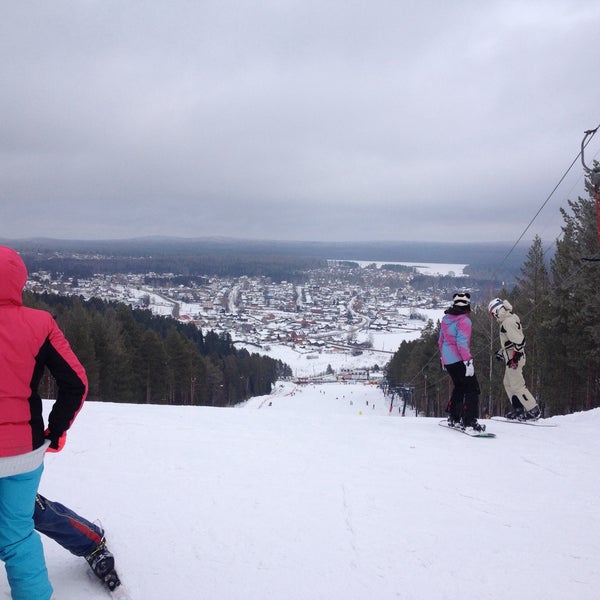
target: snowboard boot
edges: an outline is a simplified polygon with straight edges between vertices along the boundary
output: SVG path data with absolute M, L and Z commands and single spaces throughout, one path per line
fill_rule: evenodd
M 462 418 L 451 415 L 449 416 L 448 417 L 448 426 L 450 427 L 454 427 L 456 428 L 461 427 L 462 423 L 461 424 L 461 419 Z
M 516 419 L 522 420 L 524 419 L 525 411 L 523 407 L 517 407 L 512 410 L 508 412 L 504 415 L 506 419 L 513 420 L 518 420 Z
M 85 558 L 92 570 L 99 578 L 104 580 L 106 576 L 114 570 L 114 555 L 107 549 L 105 537 L 104 539 L 103 537 L 100 543 L 93 552 L 86 556 Z
M 482 425 L 478 423 L 477 419 L 474 418 L 469 420 L 470 419 L 463 420 L 462 424 L 462 428 L 465 429 L 469 428 L 473 430 L 474 431 L 481 432 L 485 431 L 486 427 L 485 425 Z
M 448 419 L 448 426 L 453 427 L 461 427 L 461 419 L 463 408 L 461 404 L 453 400 L 451 397 L 447 405 L 446 412 L 449 414 Z
M 529 411 L 524 411 L 523 416 L 523 420 L 535 420 L 539 419 L 541 415 L 541 411 L 539 407 L 537 405 Z

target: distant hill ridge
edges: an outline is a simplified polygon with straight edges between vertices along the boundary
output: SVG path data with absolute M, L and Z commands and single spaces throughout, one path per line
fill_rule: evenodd
M 114 240 L 67 240 L 44 238 L 11 240 L 6 238 L 0 240 L 2 244 L 14 247 L 17 251 L 45 253 L 62 252 L 89 254 L 94 253 L 115 256 L 173 256 L 206 254 L 298 257 L 371 261 L 456 263 L 471 264 L 498 264 L 504 260 L 509 268 L 522 264 L 530 244 L 525 242 L 512 249 L 513 242 L 459 242 L 359 241 L 335 242 L 313 241 L 256 240 L 217 237 L 195 238 L 161 237 L 156 236 Z

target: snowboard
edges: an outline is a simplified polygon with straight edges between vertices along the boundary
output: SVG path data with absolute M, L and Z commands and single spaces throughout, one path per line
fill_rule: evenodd
M 552 423 L 547 423 L 544 419 L 530 420 L 508 419 L 504 417 L 498 416 L 493 416 L 490 420 L 507 423 L 515 423 L 532 426 L 541 427 L 556 427 L 559 425 Z
M 497 436 L 493 433 L 485 431 L 480 431 L 482 432 L 466 429 L 466 430 L 459 427 L 453 427 L 449 426 L 448 421 L 445 419 L 441 421 L 440 420 L 439 425 L 448 429 L 460 432 L 471 437 L 494 438 Z

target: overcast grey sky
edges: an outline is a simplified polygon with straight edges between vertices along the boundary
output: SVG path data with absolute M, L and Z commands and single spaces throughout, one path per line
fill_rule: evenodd
M 516 240 L 578 153 L 584 131 L 600 124 L 600 2 L 596 0 L 413 0 L 206 0 L 22 0 L 3 3 L 0 24 L 0 237 L 119 238 L 147 235 L 208 236 L 301 240 L 430 240 L 451 241 Z M 582 169 L 578 162 L 527 236 L 556 237 L 562 223 L 558 207 L 583 193 Z M 598 158 L 600 132 L 589 144 L 586 159 Z

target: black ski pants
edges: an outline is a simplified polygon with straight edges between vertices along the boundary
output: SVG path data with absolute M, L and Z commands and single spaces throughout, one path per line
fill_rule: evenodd
M 465 375 L 466 369 L 465 364 L 462 361 L 445 365 L 446 370 L 450 376 L 454 386 L 451 395 L 447 410 L 455 421 L 462 417 L 467 424 L 477 418 L 479 410 L 479 399 L 480 389 L 478 381 L 475 375 L 468 377 Z

